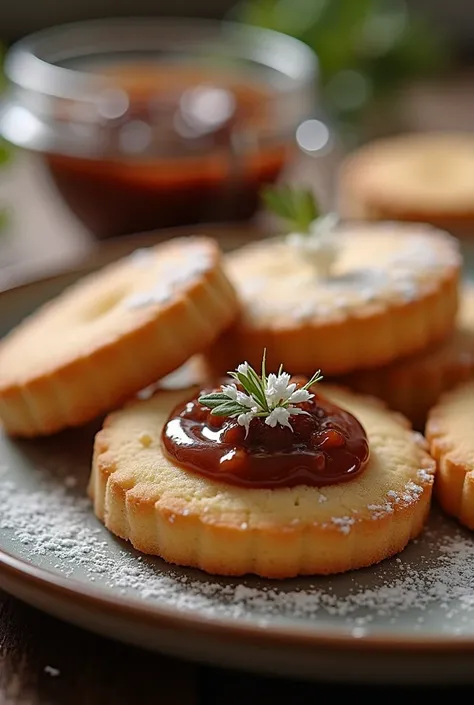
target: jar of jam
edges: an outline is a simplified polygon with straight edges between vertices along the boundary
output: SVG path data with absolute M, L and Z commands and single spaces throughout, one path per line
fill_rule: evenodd
M 286 35 L 234 23 L 154 18 L 123 18 L 82 22 L 44 30 L 21 40 L 8 51 L 5 66 L 9 87 L 0 112 L 0 134 L 13 144 L 41 155 L 63 200 L 98 239 L 164 227 L 216 221 L 223 222 L 249 219 L 257 209 L 261 185 L 275 180 L 297 152 L 295 136 L 298 126 L 314 114 L 318 62 L 309 47 Z

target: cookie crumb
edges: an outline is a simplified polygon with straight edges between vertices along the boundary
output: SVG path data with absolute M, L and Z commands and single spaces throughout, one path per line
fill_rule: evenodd
M 140 442 L 143 447 L 149 447 L 152 443 L 153 440 L 150 434 L 146 432 L 142 432 L 139 437 Z

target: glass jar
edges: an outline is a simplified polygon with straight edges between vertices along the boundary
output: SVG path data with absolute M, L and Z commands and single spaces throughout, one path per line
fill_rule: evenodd
M 315 112 L 318 60 L 306 45 L 285 35 L 236 23 L 189 19 L 127 18 L 90 21 L 44 30 L 21 40 L 8 51 L 5 68 L 9 86 L 0 110 L 0 134 L 11 143 L 41 155 L 60 194 L 71 209 L 96 237 L 102 238 L 157 228 L 204 222 L 246 220 L 256 212 L 261 185 L 275 180 L 298 152 L 295 136 L 298 126 Z

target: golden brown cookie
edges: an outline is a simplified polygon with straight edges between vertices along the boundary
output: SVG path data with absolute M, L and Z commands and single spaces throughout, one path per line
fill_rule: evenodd
M 319 276 L 311 262 L 284 238 L 271 239 L 249 245 L 227 256 L 226 269 L 242 301 L 242 313 L 232 328 L 224 333 L 205 355 L 210 371 L 220 375 L 244 359 L 257 366 L 266 347 L 269 367 L 276 368 L 284 359 L 287 371 L 295 374 L 318 368 L 323 369 L 326 376 L 346 373 L 389 363 L 444 339 L 453 330 L 458 304 L 458 281 L 461 262 L 457 242 L 448 234 L 420 224 L 373 223 L 341 227 L 333 234 L 340 242 L 340 252 L 331 276 Z
M 434 133 L 405 134 L 373 141 L 356 150 L 345 159 L 340 170 L 338 190 L 339 209 L 342 217 L 368 220 L 395 220 L 428 222 L 457 235 L 474 234 L 474 135 L 466 133 Z
M 474 381 L 468 381 L 442 396 L 438 403 L 430 412 L 426 430 L 426 436 L 430 445 L 430 450 L 438 465 L 435 490 L 437 499 L 444 510 L 470 529 L 474 529 L 474 441 L 473 428 L 474 406 Z
M 0 342 L 0 418 L 8 434 L 29 436 L 51 433 L 65 427 L 81 424 L 114 407 L 128 396 L 179 367 L 189 357 L 213 341 L 218 334 L 232 322 L 238 310 L 238 304 L 234 291 L 222 269 L 220 250 L 213 240 L 205 238 L 179 238 L 135 254 L 84 278 L 25 320 Z
M 460 383 L 474 376 L 474 286 L 467 285 L 462 289 L 461 304 L 457 326 L 452 336 L 440 345 L 435 346 L 416 355 L 404 358 L 390 365 L 357 372 L 338 379 L 339 383 L 348 386 L 356 392 L 376 396 L 385 401 L 389 407 L 406 415 L 417 429 L 423 430 L 429 410 L 437 402 L 440 395 Z
M 283 578 L 303 574 L 330 574 L 370 565 L 401 551 L 421 531 L 429 510 L 435 463 L 426 452 L 424 439 L 412 431 L 402 416 L 386 410 L 380 403 L 337 388 L 326 387 L 323 395 L 356 416 L 367 432 L 371 454 L 367 465 L 360 475 L 348 481 L 319 488 L 305 485 L 274 489 L 247 488 L 218 481 L 181 467 L 164 455 L 161 432 L 176 404 L 194 396 L 197 389 L 159 392 L 147 401 L 134 402 L 107 417 L 103 428 L 96 436 L 92 472 L 89 489 L 96 514 L 110 531 L 133 544 L 139 551 L 160 556 L 170 563 L 196 567 L 211 573 L 229 575 L 252 573 L 271 578 Z

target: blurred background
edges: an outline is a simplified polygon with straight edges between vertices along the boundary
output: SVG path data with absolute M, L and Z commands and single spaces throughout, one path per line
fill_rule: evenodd
M 153 228 L 204 222 L 252 222 L 258 213 L 258 192 L 263 183 L 283 178 L 312 184 L 326 207 L 333 206 L 334 180 L 340 158 L 363 143 L 384 135 L 435 130 L 471 131 L 474 106 L 474 5 L 471 0 L 244 0 L 236 3 L 229 0 L 82 0 L 78 2 L 18 0 L 0 7 L 0 38 L 3 58 L 13 44 L 40 30 L 47 33 L 34 45 L 26 43 L 14 62 L 4 64 L 1 81 L 0 208 L 0 289 L 18 278 L 66 265 L 87 253 L 99 240 Z M 53 28 L 64 23 L 131 16 L 156 18 L 152 28 L 101 25 L 91 34 L 47 34 Z M 217 28 L 224 19 L 254 30 L 272 30 L 300 41 L 293 45 L 266 34 L 247 33 L 225 40 Z M 205 31 L 188 23 L 183 35 L 178 18 L 204 18 L 214 23 Z M 172 63 L 172 72 L 155 69 L 157 55 L 167 68 Z M 108 84 L 98 87 L 96 76 L 107 73 Z M 173 27 L 159 23 L 164 17 L 177 17 Z M 87 74 L 87 82 L 77 82 L 76 73 Z M 129 32 L 122 44 L 120 32 Z M 44 63 L 31 63 L 32 55 Z

